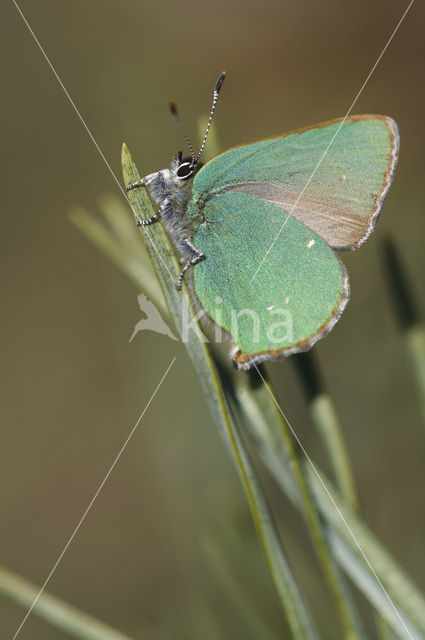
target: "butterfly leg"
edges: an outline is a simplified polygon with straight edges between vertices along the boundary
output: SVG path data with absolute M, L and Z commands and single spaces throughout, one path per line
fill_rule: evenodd
M 158 210 L 151 218 L 139 219 L 136 222 L 136 226 L 146 226 L 151 224 L 158 220 L 169 204 L 170 203 L 170 199 L 169 198 L 165 198 L 161 204 L 160 208 Z
M 141 187 L 143 186 L 147 186 L 157 177 L 158 173 L 152 173 L 126 186 L 126 190 L 127 192 L 135 188 Z
M 189 238 L 185 238 L 183 241 L 186 246 L 195 254 L 193 258 L 187 261 L 180 273 L 180 274 L 176 283 L 176 287 L 180 292 L 182 285 L 184 275 L 187 270 L 195 265 L 201 261 L 205 258 L 205 254 L 201 251 L 196 248 L 190 240 Z

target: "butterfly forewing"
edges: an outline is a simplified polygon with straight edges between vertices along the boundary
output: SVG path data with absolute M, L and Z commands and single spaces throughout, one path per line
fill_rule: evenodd
M 200 198 L 204 201 L 225 191 L 247 193 L 272 203 L 284 210 L 322 237 L 332 247 L 338 249 L 356 248 L 364 242 L 373 228 L 392 178 L 397 158 L 399 138 L 396 123 L 386 116 L 352 116 L 345 120 L 340 119 L 288 134 L 231 149 L 215 157 L 202 168 L 194 178 L 193 197 L 195 202 Z

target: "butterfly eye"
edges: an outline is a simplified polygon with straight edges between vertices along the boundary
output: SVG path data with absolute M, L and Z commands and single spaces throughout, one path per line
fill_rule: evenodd
M 193 168 L 192 164 L 189 162 L 183 162 L 179 167 L 177 170 L 177 177 L 183 180 L 188 179 L 192 174 L 194 169 Z

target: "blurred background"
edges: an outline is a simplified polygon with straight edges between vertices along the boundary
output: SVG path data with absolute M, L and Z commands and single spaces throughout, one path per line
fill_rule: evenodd
M 41 585 L 174 355 L 176 362 L 49 584 L 48 590 L 137 638 L 255 638 L 236 597 L 251 599 L 281 638 L 288 636 L 257 542 L 240 482 L 208 411 L 184 348 L 161 335 L 143 332 L 128 342 L 140 314 L 135 287 L 69 222 L 68 211 L 76 203 L 96 212 L 100 196 L 120 191 L 11 1 L 1 5 L 2 145 L 1 161 L 2 205 L 1 423 L 0 470 L 0 563 Z M 120 182 L 120 144 L 127 142 L 142 175 L 165 167 L 183 143 L 166 107 L 169 98 L 175 99 L 188 132 L 195 140 L 198 117 L 209 109 L 213 85 L 222 68 L 228 72 L 215 120 L 224 148 L 344 115 L 399 21 L 408 2 L 383 1 L 226 1 L 84 1 L 20 0 L 22 10 Z M 424 501 L 423 464 L 425 448 L 416 386 L 388 296 L 380 258 L 380 239 L 389 234 L 397 244 L 420 310 L 424 310 L 424 48 L 420 3 L 414 3 L 353 109 L 353 113 L 384 113 L 398 121 L 401 138 L 400 163 L 375 233 L 364 247 L 343 257 L 351 278 L 352 299 L 339 324 L 314 350 L 339 413 L 358 482 L 362 507 L 368 524 L 419 586 L 425 587 L 423 555 Z M 263 478 L 294 566 L 327 639 L 339 638 L 333 616 L 302 520 L 264 472 Z M 310 455 L 327 468 L 291 360 L 268 365 L 283 408 Z M 0 598 L 0 635 L 11 638 L 26 611 Z M 31 615 L 19 637 L 49 640 L 69 637 Z

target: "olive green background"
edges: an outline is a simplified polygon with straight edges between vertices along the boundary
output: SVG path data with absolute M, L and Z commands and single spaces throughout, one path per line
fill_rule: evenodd
M 0 563 L 41 585 L 173 357 L 178 358 L 126 450 L 50 582 L 48 590 L 137 638 L 256 638 L 205 552 L 205 539 L 218 541 L 239 591 L 248 594 L 253 604 L 261 595 L 263 615 L 284 639 L 288 636 L 253 533 L 240 482 L 211 419 L 183 347 L 161 335 L 141 333 L 129 344 L 134 325 L 140 318 L 135 289 L 70 223 L 67 214 L 76 203 L 95 211 L 99 197 L 109 192 L 121 197 L 118 187 L 10 0 L 2 4 L 1 74 L 2 288 L 1 332 Z M 228 74 L 215 117 L 224 148 L 345 115 L 406 7 L 407 2 L 254 1 L 73 1 L 21 0 L 21 8 L 119 180 L 121 142 L 127 142 L 143 174 L 165 167 L 183 142 L 167 110 L 167 99 L 175 98 L 189 133 L 195 139 L 197 118 L 208 109 L 215 80 L 223 68 Z M 339 412 L 358 481 L 363 509 L 371 528 L 421 587 L 425 587 L 423 567 L 424 489 L 424 435 L 413 378 L 385 287 L 379 251 L 379 238 L 390 233 L 401 253 L 420 309 L 424 311 L 424 159 L 423 7 L 416 1 L 359 98 L 352 113 L 384 113 L 398 121 L 401 138 L 400 164 L 374 235 L 362 249 L 342 256 L 351 276 L 352 300 L 335 330 L 314 349 Z M 262 474 L 294 567 L 327 639 L 338 638 L 337 626 L 301 520 L 266 475 Z M 269 366 L 283 408 L 310 455 L 327 467 L 290 360 Z M 25 611 L 0 598 L 0 636 L 13 637 Z M 49 640 L 69 637 L 31 615 L 19 637 Z M 252 573 L 239 561 L 224 532 L 236 527 L 255 567 Z

